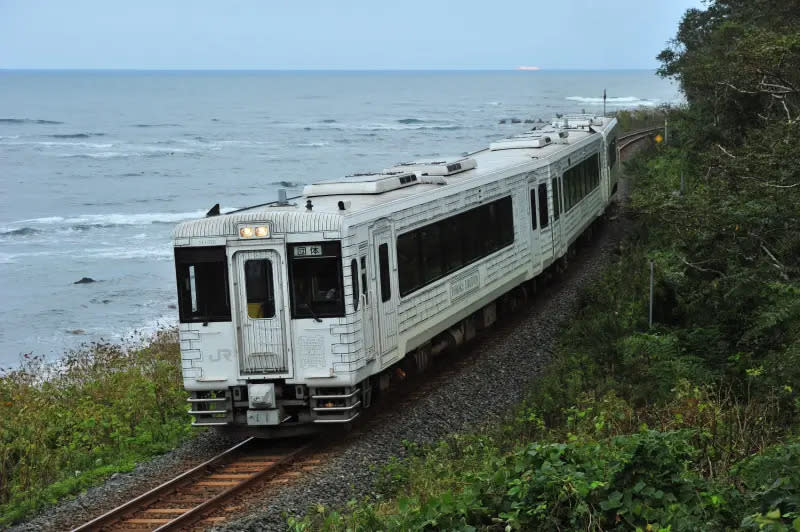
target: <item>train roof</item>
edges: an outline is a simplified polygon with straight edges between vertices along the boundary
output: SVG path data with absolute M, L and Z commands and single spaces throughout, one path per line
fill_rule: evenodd
M 273 224 L 272 232 L 279 233 L 301 231 L 337 231 L 343 217 L 362 213 L 392 202 L 417 196 L 422 197 L 499 172 L 538 161 L 543 165 L 548 164 L 576 144 L 612 127 L 615 119 L 591 115 L 568 115 L 555 119 L 550 123 L 491 143 L 489 147 L 463 156 L 430 161 L 403 162 L 375 173 L 355 174 L 341 178 L 318 182 L 305 186 L 302 195 L 283 201 L 276 201 L 202 219 L 186 221 L 179 224 L 174 231 L 174 238 L 197 236 L 227 236 L 238 235 L 238 224 L 267 221 Z

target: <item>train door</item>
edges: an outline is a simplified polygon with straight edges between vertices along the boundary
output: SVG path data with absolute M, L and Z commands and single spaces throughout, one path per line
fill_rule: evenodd
M 236 273 L 236 290 L 240 345 L 240 372 L 247 375 L 260 374 L 287 374 L 291 372 L 288 364 L 285 334 L 285 309 L 282 294 L 281 256 L 275 251 L 261 250 L 257 251 L 241 251 L 233 254 L 233 262 Z
M 554 258 L 562 256 L 565 253 L 566 247 L 565 239 L 563 237 L 563 230 L 560 218 L 560 214 L 562 210 L 563 186 L 563 178 L 559 171 L 552 177 L 550 183 L 550 197 L 552 198 L 551 215 L 551 229 L 552 233 Z
M 378 327 L 378 352 L 384 365 L 397 354 L 397 291 L 392 282 L 392 269 L 394 250 L 391 234 L 391 228 L 387 222 L 380 222 L 372 228 L 372 259 L 375 266 L 376 290 L 373 298 Z
M 539 231 L 538 240 L 538 247 L 542 266 L 545 267 L 551 263 L 553 259 L 554 248 L 555 250 L 552 228 L 548 198 L 548 184 L 545 182 L 537 183 L 535 180 L 530 183 L 529 190 L 532 215 L 532 224 L 535 230 Z
M 367 248 L 359 251 L 359 265 L 361 290 L 360 299 L 360 308 L 359 310 L 361 319 L 365 354 L 368 361 L 375 359 L 374 325 L 373 316 L 374 295 L 370 289 L 368 267 L 368 259 Z

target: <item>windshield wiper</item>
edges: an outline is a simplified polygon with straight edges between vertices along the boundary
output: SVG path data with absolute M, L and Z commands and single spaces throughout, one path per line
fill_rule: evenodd
M 311 314 L 315 321 L 321 323 L 322 321 L 316 314 L 310 304 L 310 303 L 306 302 L 302 304 L 302 307 L 305 307 L 309 312 Z

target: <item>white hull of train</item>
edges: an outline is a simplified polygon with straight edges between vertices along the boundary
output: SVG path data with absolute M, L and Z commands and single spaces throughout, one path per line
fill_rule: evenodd
M 386 385 L 396 365 L 411 360 L 421 368 L 437 352 L 468 340 L 497 319 L 497 299 L 534 278 L 565 255 L 569 247 L 606 208 L 616 190 L 616 121 L 608 118 L 573 116 L 541 131 L 501 141 L 457 161 L 401 165 L 383 173 L 311 185 L 301 197 L 179 224 L 174 233 L 180 319 L 179 331 L 184 380 L 196 425 L 251 426 L 267 437 L 316 430 L 322 425 L 351 423 L 370 402 L 372 389 Z

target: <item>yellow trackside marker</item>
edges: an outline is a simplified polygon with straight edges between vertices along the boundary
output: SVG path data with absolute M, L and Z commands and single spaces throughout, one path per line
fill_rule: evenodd
M 659 134 L 657 134 L 655 138 L 655 140 L 657 143 L 661 143 L 663 141 L 663 137 Z

